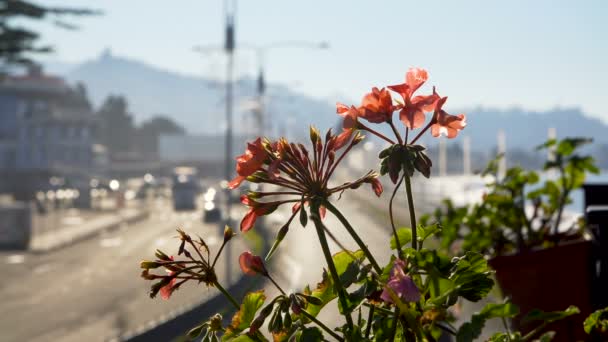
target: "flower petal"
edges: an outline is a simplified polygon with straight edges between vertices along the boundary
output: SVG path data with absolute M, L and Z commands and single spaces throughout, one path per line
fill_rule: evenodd
M 238 187 L 239 185 L 247 178 L 242 176 L 238 176 L 236 177 L 228 183 L 228 188 L 230 189 L 234 189 Z
M 404 108 L 400 111 L 400 119 L 404 124 L 404 125 L 410 129 L 414 129 L 420 127 L 424 124 L 425 120 L 425 116 L 423 111 L 416 107 L 412 106 Z
M 412 94 L 421 86 L 427 81 L 428 77 L 428 73 L 425 69 L 419 68 L 410 68 L 406 74 L 406 82 L 411 89 Z
M 254 208 L 250 208 L 249 210 L 243 218 L 241 222 L 240 229 L 242 232 L 246 232 L 252 229 L 255 223 L 258 216 Z

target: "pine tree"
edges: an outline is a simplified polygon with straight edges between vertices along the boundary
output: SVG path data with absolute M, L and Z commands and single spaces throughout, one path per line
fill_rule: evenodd
M 52 20 L 53 24 L 62 28 L 74 30 L 79 28 L 69 23 L 65 22 L 60 19 L 65 16 L 98 15 L 99 11 L 81 8 L 47 7 L 36 4 L 32 1 L 16 0 L 0 0 L 0 73 L 6 73 L 11 67 L 32 65 L 33 61 L 30 56 L 42 53 L 48 53 L 52 51 L 52 46 L 38 44 L 40 37 L 39 33 L 21 24 L 12 23 L 13 19 L 20 18 L 24 18 L 32 20 Z

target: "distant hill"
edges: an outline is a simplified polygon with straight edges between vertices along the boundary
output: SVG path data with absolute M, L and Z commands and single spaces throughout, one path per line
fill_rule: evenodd
M 71 82 L 81 81 L 86 84 L 93 103 L 97 106 L 110 94 L 124 94 L 129 102 L 131 111 L 138 123 L 158 113 L 168 114 L 191 133 L 218 133 L 223 128 L 224 112 L 224 84 L 217 81 L 175 73 L 150 66 L 138 61 L 115 56 L 106 51 L 97 58 L 69 68 L 59 64 L 63 70 L 69 70 L 64 76 Z M 505 130 L 508 149 L 517 148 L 528 149 L 546 140 L 548 127 L 556 128 L 558 136 L 590 136 L 600 143 L 608 144 L 608 125 L 597 119 L 591 118 L 575 108 L 559 108 L 538 112 L 517 108 L 505 110 L 486 108 L 475 108 L 463 111 L 468 115 L 468 125 L 463 134 L 471 136 L 473 149 L 485 151 L 496 146 L 496 135 L 499 129 Z M 296 133 L 307 134 L 305 127 L 311 123 L 323 128 L 335 126 L 338 118 L 335 113 L 335 101 L 349 101 L 345 98 L 322 100 L 297 93 L 285 86 L 270 84 L 268 88 L 267 112 L 270 120 L 282 127 L 278 133 L 287 131 L 291 137 Z M 256 81 L 249 79 L 241 79 L 236 82 L 236 101 L 234 121 L 238 131 L 252 136 L 255 124 L 251 110 L 246 108 L 253 98 Z M 436 140 L 425 139 L 429 145 Z
M 92 101 L 97 107 L 110 94 L 124 94 L 128 100 L 130 108 L 138 122 L 159 113 L 167 114 L 193 133 L 217 133 L 223 126 L 225 112 L 223 83 L 212 80 L 178 74 L 147 65 L 141 62 L 111 55 L 105 51 L 99 58 L 85 62 L 69 71 L 65 76 L 71 82 L 83 81 L 86 85 Z M 267 111 L 273 120 L 282 120 L 288 116 L 292 117 L 291 122 L 311 122 L 322 127 L 332 126 L 336 119 L 333 106 L 328 102 L 297 94 L 282 86 L 271 85 L 268 89 Z M 238 131 L 250 132 L 255 123 L 247 103 L 253 99 L 255 88 L 255 82 L 249 78 L 236 81 L 235 92 L 236 105 L 234 121 Z M 285 127 L 291 123 L 284 121 Z M 321 113 L 313 116 L 312 113 Z

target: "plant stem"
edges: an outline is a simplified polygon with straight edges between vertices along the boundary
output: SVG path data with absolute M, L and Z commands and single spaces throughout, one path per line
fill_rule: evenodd
M 399 320 L 400 313 L 399 308 L 398 306 L 395 306 L 395 311 L 394 309 L 395 314 L 392 328 L 391 329 L 389 341 L 392 342 L 394 341 L 396 334 L 398 324 Z
M 410 217 L 412 237 L 412 248 L 417 250 L 417 229 L 415 212 L 412 193 L 410 177 L 406 175 L 404 175 L 406 191 Z
M 236 310 L 240 310 L 240 306 L 234 298 L 228 291 L 219 284 L 220 283 L 216 281 L 215 284 L 214 284 L 217 289 L 226 297 L 227 297 L 232 304 L 236 309 Z
M 511 332 L 509 328 L 506 320 L 505 317 L 501 317 L 502 321 L 503 324 L 507 332 L 507 337 L 509 342 L 512 341 L 511 338 Z
M 403 176 L 395 186 L 393 193 L 389 202 L 389 214 L 391 225 L 396 242 L 396 244 L 398 255 L 401 259 L 402 253 L 402 248 L 400 240 L 399 240 L 396 228 L 394 221 L 393 209 L 393 205 L 394 199 L 398 190 L 402 183 L 405 176 Z
M 312 200 L 311 203 L 311 219 L 313 220 L 321 246 L 325 258 L 334 284 L 334 288 L 337 293 L 343 309 L 345 318 L 350 331 L 353 331 L 353 322 L 348 307 L 346 295 L 346 292 L 340 279 L 333 261 L 323 227 L 324 225 L 320 218 L 318 201 Z
M 396 144 L 395 143 L 394 141 L 380 133 L 360 123 L 359 124 L 359 129 L 367 131 L 371 133 L 384 140 L 392 145 Z
M 312 315 L 304 310 L 302 310 L 301 313 L 324 330 L 334 338 L 339 341 L 344 341 L 344 339 L 337 334 L 328 327 L 323 323 L 317 319 Z
M 375 307 L 373 304 L 369 309 L 367 324 L 367 325 L 365 333 L 365 338 L 368 339 L 370 334 L 372 321 L 374 313 Z
M 221 246 L 217 253 L 211 266 L 211 268 L 214 268 L 215 265 L 224 247 L 226 243 L 226 241 L 224 241 Z
M 380 274 L 382 273 L 382 269 L 377 262 L 365 244 L 348 221 L 336 207 L 327 200 L 323 200 L 323 205 L 338 218 L 353 238 L 364 253 L 374 268 L 376 272 Z
M 269 274 L 265 276 L 275 285 L 275 287 L 285 296 L 287 296 L 285 292 L 283 290 L 275 281 Z
M 391 119 L 390 121 L 388 121 L 389 124 L 398 141 L 398 144 L 402 145 L 403 144 L 403 140 L 402 139 L 400 133 L 399 133 Z

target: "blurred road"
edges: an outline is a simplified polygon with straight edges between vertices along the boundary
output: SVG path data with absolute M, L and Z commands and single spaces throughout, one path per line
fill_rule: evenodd
M 0 251 L 0 262 L 2 273 L 0 280 L 0 295 L 2 302 L 0 309 L 0 340 L 8 342 L 15 341 L 103 341 L 115 336 L 145 328 L 146 324 L 166 318 L 176 311 L 198 303 L 215 294 L 215 289 L 208 290 L 202 285 L 186 284 L 168 301 L 163 301 L 160 296 L 153 300 L 148 297 L 149 282 L 140 278 L 139 262 L 144 258 L 153 259 L 155 248 L 161 248 L 168 253 L 176 253 L 178 245 L 175 229 L 179 227 L 204 237 L 214 253 L 221 244 L 223 229 L 216 224 L 204 224 L 201 219 L 201 210 L 185 212 L 173 212 L 169 199 L 156 199 L 152 205 L 150 218 L 139 223 L 104 232 L 98 236 L 52 252 L 40 254 Z M 232 265 L 237 265 L 238 251 L 244 249 L 244 242 L 237 238 L 233 245 Z M 221 280 L 225 272 L 224 259 L 215 267 Z M 241 273 L 236 266 L 231 273 L 234 280 Z

